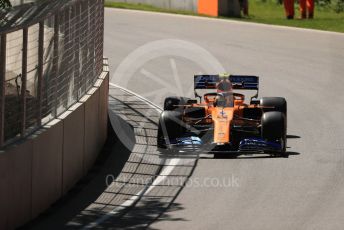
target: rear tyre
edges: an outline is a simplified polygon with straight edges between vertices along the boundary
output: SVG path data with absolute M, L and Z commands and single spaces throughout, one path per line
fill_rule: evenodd
M 277 142 L 281 144 L 281 150 L 273 153 L 273 155 L 278 156 L 287 157 L 289 156 L 287 152 L 286 151 L 286 120 L 285 116 L 282 112 L 272 111 L 271 112 L 267 112 L 263 114 L 261 124 L 261 134 L 263 139 L 270 142 Z
M 182 117 L 181 113 L 177 111 L 163 111 L 160 116 L 158 128 L 157 141 L 157 147 L 162 149 L 166 149 L 170 139 L 172 139 L 180 137 L 183 135 L 185 128 L 181 125 L 182 121 L 181 119 Z
M 260 99 L 260 104 L 261 106 L 272 107 L 270 108 L 264 108 L 263 110 L 264 112 L 275 111 L 282 112 L 287 118 L 287 103 L 285 99 L 286 98 L 278 97 L 264 97 Z

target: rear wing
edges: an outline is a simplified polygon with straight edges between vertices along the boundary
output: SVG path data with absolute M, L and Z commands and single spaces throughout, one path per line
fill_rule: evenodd
M 229 78 L 233 86 L 233 89 L 242 90 L 255 90 L 257 91 L 256 95 L 251 98 L 256 98 L 258 97 L 259 85 L 259 77 L 257 76 L 245 75 L 230 75 Z M 220 80 L 219 75 L 195 75 L 194 78 L 194 89 L 216 89 L 216 85 Z M 198 96 L 196 92 L 195 90 L 195 95 Z
M 194 78 L 194 89 L 216 89 L 216 83 L 219 82 L 219 75 L 195 75 Z
M 255 76 L 241 75 L 231 75 L 229 78 L 233 85 L 233 88 L 236 89 L 255 90 L 259 90 L 259 77 Z
M 259 77 L 255 76 L 243 75 L 230 75 L 229 79 L 233 85 L 233 89 L 252 90 L 258 90 L 259 88 Z M 219 81 L 219 75 L 195 75 L 194 78 L 194 89 L 216 89 L 216 85 Z

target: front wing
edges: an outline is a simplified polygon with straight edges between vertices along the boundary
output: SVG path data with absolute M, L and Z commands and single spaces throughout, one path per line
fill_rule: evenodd
M 203 143 L 202 139 L 196 136 L 190 136 L 188 137 L 184 137 L 173 139 L 166 141 L 167 145 L 167 149 L 175 150 L 179 150 L 185 152 L 191 152 L 198 151 L 204 153 L 227 153 L 250 154 L 255 154 L 271 152 L 277 152 L 282 150 L 281 144 L 277 142 L 269 142 L 259 138 L 248 138 L 241 140 L 238 147 L 233 147 L 230 143 L 225 145 L 219 145 L 215 143 Z

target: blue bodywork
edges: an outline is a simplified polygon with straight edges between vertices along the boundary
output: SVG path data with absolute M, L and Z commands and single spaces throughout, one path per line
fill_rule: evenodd
M 233 86 L 233 89 L 258 90 L 259 88 L 259 77 L 255 76 L 241 75 L 231 75 L 228 80 L 230 80 Z M 215 89 L 216 87 L 216 83 L 220 82 L 219 75 L 195 75 L 194 78 L 194 89 Z
M 170 140 L 170 144 L 178 146 L 196 145 L 202 145 L 203 143 L 201 139 L 199 137 L 195 136 L 191 136 L 189 137 L 185 137 L 177 138 L 173 140 Z
M 249 138 L 241 141 L 239 145 L 239 151 L 268 151 L 266 150 L 278 151 L 282 149 L 282 147 L 280 143 L 274 142 L 269 142 L 259 138 Z
M 280 151 L 282 148 L 281 144 L 277 142 L 269 142 L 264 140 L 260 138 L 247 138 L 240 141 L 238 149 L 232 149 L 227 152 L 258 152 L 256 153 L 267 151 Z M 170 145 L 173 147 L 182 149 L 187 148 L 193 147 L 194 148 L 201 148 L 201 146 L 203 146 L 208 145 L 203 143 L 203 142 L 200 137 L 194 136 L 190 136 L 188 137 L 183 137 L 170 140 Z M 213 143 L 209 145 L 217 146 L 217 145 Z M 228 146 L 232 146 L 229 143 Z

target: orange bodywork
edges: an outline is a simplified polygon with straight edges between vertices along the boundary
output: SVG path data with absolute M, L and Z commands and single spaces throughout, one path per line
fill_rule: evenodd
M 214 143 L 221 144 L 225 144 L 231 142 L 231 126 L 233 122 L 241 123 L 242 122 L 234 117 L 242 117 L 244 108 L 259 108 L 259 105 L 248 105 L 244 103 L 244 96 L 238 94 L 234 102 L 234 107 L 220 107 L 214 106 L 214 101 L 207 99 L 207 101 L 203 103 L 199 104 L 193 104 L 192 107 L 204 107 L 206 111 L 206 116 L 209 117 L 202 122 L 208 124 L 213 123 L 214 127 Z
M 214 141 L 215 143 L 224 144 L 230 142 L 230 131 L 231 121 L 233 120 L 235 108 L 227 108 L 215 107 L 212 111 L 212 118 L 214 125 Z

